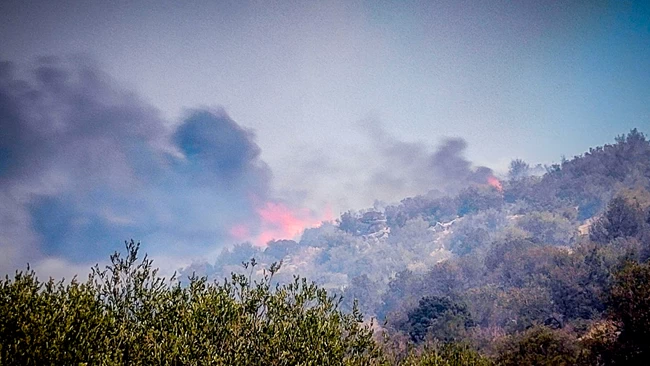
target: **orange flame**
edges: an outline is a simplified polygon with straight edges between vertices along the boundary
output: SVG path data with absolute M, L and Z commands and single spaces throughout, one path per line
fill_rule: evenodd
M 303 232 L 306 228 L 318 226 L 324 221 L 332 220 L 332 215 L 330 207 L 326 207 L 324 214 L 319 216 L 307 209 L 301 209 L 293 210 L 282 203 L 268 201 L 256 210 L 261 222 L 259 233 L 256 237 L 251 237 L 249 227 L 244 224 L 240 224 L 233 226 L 230 230 L 231 237 L 238 240 L 243 240 L 249 238 L 257 245 L 262 246 L 266 245 L 270 240 L 291 239 L 295 238 Z
M 487 184 L 493 187 L 498 191 L 502 193 L 503 191 L 502 183 L 494 176 L 489 176 L 487 179 Z

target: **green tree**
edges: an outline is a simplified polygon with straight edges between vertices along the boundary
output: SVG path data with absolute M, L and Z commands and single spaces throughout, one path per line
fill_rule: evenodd
M 448 343 L 446 344 L 441 344 L 427 345 L 421 349 L 415 349 L 399 364 L 403 366 L 490 366 L 494 364 L 490 359 L 480 354 L 466 345 L 454 343 Z
M 604 215 L 597 220 L 590 229 L 590 237 L 594 242 L 606 243 L 617 238 L 633 237 L 637 236 L 642 228 L 644 219 L 644 215 L 638 204 L 629 201 L 620 195 L 611 200 Z
M 503 196 L 500 192 L 492 188 L 486 188 L 474 186 L 470 186 L 470 187 L 463 189 L 456 198 L 458 209 L 458 215 L 461 216 L 491 208 L 499 209 L 504 203 Z
M 94 364 L 111 365 L 197 365 L 202 364 L 225 365 L 369 365 L 382 363 L 381 352 L 374 340 L 371 328 L 362 324 L 362 315 L 355 307 L 350 314 L 339 310 L 340 298 L 329 294 L 323 289 L 298 277 L 286 285 L 271 287 L 271 278 L 280 268 L 275 264 L 263 271 L 262 280 L 251 281 L 256 265 L 255 261 L 244 264 L 251 274 L 234 274 L 222 283 L 209 283 L 205 277 L 192 276 L 184 287 L 173 279 L 168 281 L 159 277 L 149 258 L 138 259 L 139 245 L 132 241 L 127 243 L 127 255 L 115 253 L 105 270 L 96 265 L 88 282 L 80 284 L 73 280 L 69 285 L 54 282 L 40 283 L 32 271 L 18 272 L 13 279 L 6 278 L 0 286 L 0 365 Z
M 608 310 L 613 320 L 620 324 L 620 334 L 616 342 L 616 352 L 613 359 L 618 364 L 646 364 L 650 359 L 650 349 L 647 342 L 650 338 L 650 264 L 646 263 L 642 264 L 630 262 L 619 272 L 615 276 L 614 284 L 611 290 Z
M 564 365 L 569 366 L 581 364 L 583 357 L 579 346 L 573 337 L 561 331 L 555 331 L 545 327 L 537 326 L 530 329 L 522 333 L 510 337 L 500 346 L 499 353 L 496 359 L 497 365 L 510 366 L 533 365 L 540 366 L 560 366 Z
M 465 304 L 452 300 L 448 297 L 428 296 L 421 299 L 417 307 L 408 313 L 408 318 L 407 331 L 411 338 L 415 342 L 422 342 L 428 337 L 445 342 L 450 342 L 460 340 L 465 334 L 466 329 L 472 327 L 474 324 Z
M 577 228 L 572 222 L 565 217 L 556 213 L 550 212 L 534 212 L 520 217 L 517 221 L 518 226 L 530 233 L 537 241 L 546 244 L 560 245 L 567 246 L 571 244 L 577 235 Z
M 19 365 L 78 364 L 82 363 L 99 364 L 110 362 L 110 346 L 106 338 L 109 320 L 101 302 L 97 298 L 97 292 L 91 284 L 80 284 L 75 278 L 67 284 L 50 280 L 44 283 L 39 282 L 34 272 L 28 268 L 26 272 L 17 272 L 12 280 L 7 276 L 0 284 L 0 348 L 0 365 Z

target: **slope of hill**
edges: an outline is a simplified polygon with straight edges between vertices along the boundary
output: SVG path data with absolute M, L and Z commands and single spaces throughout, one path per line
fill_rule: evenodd
M 546 168 L 546 174 L 538 177 L 526 164 L 522 169 L 520 161 L 513 161 L 509 177 L 502 182 L 502 189 L 486 184 L 476 184 L 464 189 L 458 195 L 438 197 L 419 196 L 402 199 L 398 204 L 354 212 L 344 212 L 335 223 L 323 223 L 320 227 L 306 230 L 299 241 L 287 240 L 270 241 L 264 249 L 243 243 L 223 251 L 216 263 L 184 269 L 185 274 L 195 271 L 220 278 L 241 267 L 241 262 L 254 258 L 264 265 L 283 260 L 283 268 L 278 274 L 278 280 L 290 279 L 292 274 L 301 274 L 332 290 L 345 291 L 347 300 L 368 292 L 362 307 L 368 315 L 382 315 L 391 310 L 382 297 L 387 295 L 391 285 L 403 271 L 416 274 L 429 272 L 440 262 L 482 261 L 498 243 L 522 239 L 541 247 L 573 249 L 586 245 L 585 235 L 591 222 L 604 211 L 608 202 L 619 193 L 637 197 L 646 195 L 650 185 L 650 145 L 642 133 L 634 129 L 626 135 L 617 137 L 614 144 L 591 149 L 583 155 Z
M 474 184 L 454 196 L 434 197 L 420 196 L 403 199 L 400 203 L 383 208 L 343 213 L 336 223 L 323 223 L 320 227 L 306 230 L 299 241 L 283 240 L 269 242 L 265 249 L 243 243 L 223 252 L 218 261 L 207 268 L 207 273 L 222 276 L 238 268 L 240 263 L 253 257 L 262 263 L 283 262 L 283 267 L 278 273 L 277 281 L 289 280 L 293 274 L 304 275 L 334 292 L 344 294 L 344 306 L 351 308 L 354 299 L 358 299 L 362 310 L 367 316 L 388 319 L 394 330 L 409 332 L 408 316 L 426 296 L 446 297 L 467 305 L 477 327 L 506 333 L 525 329 L 533 324 L 548 322 L 564 323 L 600 319 L 606 307 L 601 296 L 621 258 L 634 258 L 643 262 L 650 252 L 647 236 L 650 199 L 650 144 L 642 133 L 633 130 L 612 144 L 592 149 L 583 155 L 546 168 L 546 173 L 541 176 L 531 174 L 531 169 L 520 161 L 514 161 L 508 178 L 502 182 L 503 189 L 485 184 Z M 627 209 L 631 212 L 624 220 L 638 221 L 636 231 L 609 235 L 602 227 L 608 216 Z M 599 244 L 595 227 L 605 231 Z M 619 207 L 614 207 L 613 197 L 620 197 Z M 595 276 L 600 282 L 590 282 Z
M 650 354 L 647 345 L 650 314 L 650 143 L 635 129 L 611 144 L 549 168 L 542 177 L 531 174 L 525 162 L 513 161 L 509 179 L 499 184 L 475 184 L 450 197 L 412 197 L 392 206 L 342 214 L 338 220 L 304 232 L 301 239 L 272 241 L 263 249 L 246 242 L 224 251 L 215 264 L 205 264 L 201 269 L 215 277 L 231 278 L 217 283 L 193 275 L 185 284 L 160 278 L 149 259 L 138 260 L 138 245 L 131 240 L 125 257 L 116 252 L 105 271 L 96 266 L 87 282 L 40 282 L 30 269 L 0 282 L 0 364 L 229 364 L 470 365 L 596 365 L 647 364 Z M 322 286 L 305 281 L 305 276 Z

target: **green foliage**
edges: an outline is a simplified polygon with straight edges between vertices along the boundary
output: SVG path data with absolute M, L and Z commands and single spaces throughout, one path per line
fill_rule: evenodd
M 522 331 L 532 326 L 543 322 L 552 317 L 553 311 L 550 291 L 543 287 L 503 288 L 495 285 L 489 285 L 469 290 L 466 294 L 467 303 L 477 325 L 487 329 L 501 328 L 508 332 Z
M 625 198 L 621 196 L 617 196 L 608 204 L 606 213 L 595 222 L 590 231 L 590 236 L 593 241 L 604 243 L 611 241 L 617 238 L 636 237 L 641 230 L 644 224 L 644 214 L 638 204 L 629 201 Z
M 0 284 L 0 365 L 80 364 L 84 362 L 91 364 L 101 364 L 109 361 L 110 346 L 106 339 L 106 333 L 110 320 L 103 311 L 94 287 L 89 284 L 79 284 L 74 278 L 67 286 L 61 282 L 56 283 L 52 280 L 42 283 L 38 281 L 34 272 L 28 268 L 26 272 L 17 272 L 13 280 L 7 276 Z
M 465 335 L 467 329 L 473 326 L 474 324 L 465 304 L 452 300 L 448 297 L 428 296 L 421 299 L 418 306 L 408 313 L 407 331 L 413 341 L 420 342 L 428 338 L 432 338 L 445 342 L 450 342 L 458 340 Z
M 359 230 L 358 228 L 359 224 L 359 217 L 355 212 L 351 211 L 347 211 L 341 215 L 339 219 L 337 219 L 337 225 L 339 229 L 348 233 L 352 234 L 356 234 Z
M 484 261 L 487 269 L 493 271 L 503 266 L 507 271 L 511 268 L 510 265 L 516 263 L 517 259 L 522 256 L 522 253 L 526 253 L 529 249 L 534 248 L 539 246 L 539 244 L 526 238 L 518 237 L 507 237 L 506 239 L 500 240 L 494 242 L 486 254 Z M 521 278 L 512 278 L 512 280 L 521 280 Z M 511 275 L 506 275 L 507 279 L 511 277 Z
M 502 194 L 498 191 L 491 187 L 485 188 L 475 186 L 471 186 L 461 191 L 457 197 L 458 207 L 458 215 L 461 216 L 492 208 L 500 208 L 504 203 Z
M 393 229 L 404 226 L 407 221 L 414 218 L 421 217 L 431 223 L 449 221 L 456 217 L 458 209 L 458 201 L 448 196 L 433 199 L 422 196 L 420 196 L 403 199 L 398 206 L 388 206 L 385 211 L 388 226 Z
M 420 350 L 415 350 L 400 364 L 406 366 L 490 366 L 494 364 L 489 358 L 481 355 L 477 352 L 469 347 L 461 344 L 450 343 L 440 345 L 426 346 Z
M 449 234 L 445 238 L 446 245 L 453 253 L 462 256 L 471 255 L 475 256 L 479 253 L 485 250 L 494 239 L 498 232 L 506 228 L 509 224 L 506 212 L 493 209 L 488 209 L 474 214 L 468 215 L 454 221 Z
M 548 328 L 539 326 L 532 328 L 522 333 L 510 337 L 504 341 L 500 347 L 498 355 L 496 359 L 498 365 L 508 366 L 533 365 L 542 366 L 546 365 L 551 366 L 559 366 L 564 365 L 568 366 L 581 364 L 582 359 L 581 350 L 574 338 L 564 332 L 554 331 Z
M 452 239 L 449 245 L 451 251 L 456 254 L 461 255 L 467 255 L 477 248 L 481 247 L 490 240 L 489 232 L 485 229 L 480 227 L 463 227 L 464 230 L 456 230 Z
M 374 311 L 378 308 L 381 301 L 380 294 L 381 296 L 380 287 L 376 282 L 371 280 L 366 274 L 354 278 L 350 281 L 350 285 L 345 290 L 343 296 L 342 308 L 346 310 L 352 310 L 356 301 L 359 309 L 365 314 L 374 315 Z
M 383 305 L 378 310 L 377 315 L 381 318 L 386 318 L 387 314 L 390 312 L 403 307 L 413 306 L 417 304 L 418 300 L 414 295 L 421 295 L 422 290 L 422 284 L 419 277 L 409 270 L 404 270 L 395 274 L 395 275 L 388 284 L 388 288 L 384 293 L 381 300 Z
M 264 249 L 264 253 L 274 259 L 281 260 L 286 256 L 295 251 L 299 248 L 299 244 L 292 240 L 273 240 L 268 242 L 266 248 Z M 255 257 L 252 256 L 248 258 Z
M 426 258 L 430 253 L 434 249 L 431 244 L 433 237 L 432 233 L 429 229 L 429 223 L 421 218 L 415 218 L 407 221 L 403 226 L 391 231 L 391 234 L 386 243 L 392 247 L 398 247 L 403 250 L 401 254 L 410 263 Z
M 518 226 L 529 233 L 537 240 L 545 244 L 569 246 L 574 240 L 577 233 L 577 229 L 573 223 L 565 217 L 559 214 L 551 212 L 533 212 L 522 217 L 517 220 Z
M 161 364 L 284 365 L 395 364 L 413 365 L 564 364 L 648 364 L 650 270 L 645 262 L 650 256 L 650 144 L 642 134 L 635 130 L 607 145 L 549 167 L 544 177 L 536 177 L 524 161 L 513 161 L 503 193 L 485 185 L 469 186 L 454 197 L 419 196 L 402 200 L 398 205 L 344 213 L 336 224 L 330 222 L 304 232 L 300 241 L 271 241 L 264 250 L 245 242 L 224 250 L 214 265 L 204 264 L 206 271 L 229 277 L 218 283 L 193 275 L 185 283 L 159 277 L 149 258 L 138 259 L 138 245 L 131 241 L 124 256 L 116 252 L 107 268 L 95 267 L 88 281 L 40 282 L 30 269 L 0 282 L 0 365 L 80 364 L 127 365 Z M 390 339 L 380 347 L 358 309 L 387 321 L 383 325 Z M 293 274 L 307 275 L 324 286 L 320 287 Z M 274 261 L 289 263 L 280 273 Z M 325 288 L 344 294 L 344 298 L 326 293 Z M 252 257 L 270 269 L 262 271 Z M 456 345 L 459 340 L 480 348 Z
M 620 323 L 620 334 L 615 344 L 616 351 L 613 359 L 622 364 L 637 364 L 650 362 L 650 350 L 647 343 L 650 338 L 650 263 L 640 264 L 632 262 L 615 275 L 615 281 L 611 291 L 609 303 L 611 316 L 614 321 Z
M 650 174 L 650 167 L 647 163 L 650 159 L 650 144 L 643 134 L 634 129 L 627 134 L 616 139 L 616 143 L 594 148 L 582 155 L 550 167 L 542 179 L 523 179 L 519 181 L 511 181 L 505 190 L 504 195 L 509 203 L 521 200 L 527 202 L 533 210 L 551 211 L 564 207 L 578 207 L 578 219 L 583 220 L 591 217 L 598 213 L 619 188 L 641 186 L 648 187 L 648 178 Z
M 361 324 L 362 316 L 355 308 L 350 315 L 338 310 L 340 299 L 304 279 L 295 277 L 293 282 L 272 288 L 269 282 L 279 266 L 273 264 L 260 281 L 251 282 L 250 276 L 236 275 L 220 284 L 207 282 L 206 278 L 191 277 L 187 286 L 160 278 L 149 259 L 138 260 L 138 245 L 132 241 L 127 244 L 127 254 L 123 258 L 118 252 L 111 257 L 111 264 L 102 271 L 97 265 L 87 283 L 79 284 L 73 280 L 70 284 L 40 283 L 32 271 L 18 272 L 13 280 L 6 278 L 0 285 L 0 365 L 81 364 L 175 365 L 198 364 L 235 365 L 366 365 L 380 362 L 380 352 L 372 337 L 372 330 Z M 246 265 L 252 272 L 257 264 L 252 261 Z

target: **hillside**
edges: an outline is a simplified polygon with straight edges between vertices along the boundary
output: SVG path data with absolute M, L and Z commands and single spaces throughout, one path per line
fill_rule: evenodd
M 645 263 L 650 255 L 650 144 L 642 133 L 633 130 L 608 145 L 591 149 L 582 155 L 545 168 L 544 175 L 536 175 L 525 161 L 512 161 L 508 178 L 501 182 L 502 188 L 484 184 L 473 184 L 454 196 L 420 196 L 403 199 L 398 204 L 344 213 L 333 223 L 323 223 L 320 227 L 306 230 L 299 241 L 284 240 L 272 241 L 263 249 L 244 243 L 225 251 L 204 273 L 221 275 L 237 269 L 239 262 L 254 258 L 262 263 L 283 262 L 277 278 L 281 283 L 297 273 L 315 281 L 334 293 L 343 294 L 343 307 L 350 310 L 355 298 L 367 319 L 375 317 L 393 334 L 402 334 L 412 341 L 419 342 L 432 335 L 433 321 L 426 316 L 423 324 L 417 319 L 428 299 L 448 299 L 468 314 L 467 327 L 454 324 L 453 329 L 435 330 L 433 337 L 447 339 L 472 339 L 488 349 L 493 346 L 492 339 L 525 331 L 537 325 L 549 325 L 570 333 L 576 339 L 587 336 L 609 319 L 607 297 L 618 270 L 628 261 Z
M 320 227 L 306 230 L 299 241 L 287 240 L 270 241 L 264 249 L 245 242 L 224 250 L 216 262 L 186 269 L 220 278 L 241 267 L 241 262 L 254 258 L 263 265 L 283 260 L 283 268 L 278 275 L 302 274 L 330 289 L 352 289 L 355 282 L 370 281 L 375 291 L 384 292 L 401 271 L 424 272 L 440 262 L 475 259 L 480 261 L 495 243 L 510 238 L 524 238 L 545 247 L 574 248 L 584 244 L 591 223 L 602 214 L 613 197 L 624 194 L 644 207 L 650 178 L 650 145 L 642 133 L 635 130 L 617 138 L 614 144 L 593 148 L 584 154 L 545 168 L 546 174 L 540 175 L 522 160 L 512 161 L 508 177 L 501 182 L 502 188 L 480 183 L 472 185 L 453 196 L 427 195 L 405 198 L 397 204 L 344 213 L 334 222 L 325 222 Z M 367 306 L 369 314 L 378 314 L 378 310 Z
M 428 195 L 407 198 L 394 205 L 344 213 L 336 220 L 305 231 L 300 240 L 271 240 L 264 249 L 245 242 L 223 251 L 216 262 L 184 269 L 179 281 L 159 279 L 148 258 L 139 263 L 136 243 L 127 244 L 127 257 L 115 254 L 106 270 L 96 267 L 87 283 L 40 283 L 31 270 L 1 282 L 0 291 L 1 309 L 6 316 L 0 321 L 0 364 L 37 364 L 48 359 L 66 363 L 92 360 L 104 364 L 152 363 L 195 364 L 366 364 L 533 365 L 577 364 L 582 365 L 642 364 L 650 359 L 647 343 L 650 313 L 650 145 L 644 134 L 634 130 L 611 143 L 547 168 L 541 176 L 520 159 L 512 162 L 507 180 L 471 184 L 454 196 Z

